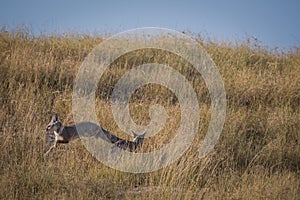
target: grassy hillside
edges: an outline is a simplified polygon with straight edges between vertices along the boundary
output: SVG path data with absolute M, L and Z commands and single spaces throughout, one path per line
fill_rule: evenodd
M 46 150 L 45 139 L 45 127 L 49 121 L 51 114 L 57 112 L 66 126 L 73 123 L 72 110 L 72 93 L 73 81 L 77 71 L 86 56 L 104 38 L 73 35 L 41 37 L 33 37 L 25 31 L 9 32 L 2 30 L 0 36 L 0 189 L 0 199 L 54 199 L 58 198 L 77 199 L 97 198 L 156 199 L 300 199 L 300 49 L 291 49 L 290 52 L 280 53 L 271 52 L 257 45 L 241 44 L 204 43 L 198 38 L 200 42 L 217 65 L 224 81 L 227 98 L 227 113 L 225 125 L 219 141 L 212 152 L 203 159 L 198 159 L 198 147 L 207 130 L 211 111 L 209 93 L 201 76 L 195 72 L 189 64 L 165 52 L 146 50 L 132 52 L 115 61 L 100 80 L 97 92 L 97 113 L 100 125 L 121 137 L 128 138 L 118 127 L 113 118 L 110 107 L 111 92 L 118 79 L 130 68 L 148 62 L 161 62 L 165 60 L 187 78 L 197 93 L 201 112 L 199 130 L 191 147 L 180 159 L 170 166 L 151 173 L 137 174 L 124 173 L 107 167 L 92 157 L 79 140 L 66 145 L 61 145 L 46 159 L 42 156 Z M 131 100 L 130 111 L 137 124 L 149 124 L 149 106 L 158 103 L 164 106 L 169 116 L 165 128 L 158 134 L 151 138 L 145 140 L 144 151 L 154 148 L 160 148 L 172 138 L 180 120 L 180 106 L 175 96 L 166 88 L 151 84 L 136 91 Z

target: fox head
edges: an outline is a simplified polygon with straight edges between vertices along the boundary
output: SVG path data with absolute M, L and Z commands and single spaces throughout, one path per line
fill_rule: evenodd
M 51 119 L 50 123 L 47 125 L 46 130 L 48 132 L 52 131 L 52 130 L 56 132 L 57 132 L 61 129 L 62 125 L 61 121 L 59 119 L 58 114 L 54 114 Z

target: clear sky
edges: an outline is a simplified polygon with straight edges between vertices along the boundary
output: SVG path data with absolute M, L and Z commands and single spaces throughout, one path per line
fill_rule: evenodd
M 74 0 L 26 0 L 22 1 L 10 0 L 2 1 L 0 9 L 0 26 L 4 25 L 9 29 L 13 29 L 20 25 L 25 25 L 31 29 L 35 34 L 42 33 L 60 33 L 69 32 L 95 34 L 96 33 L 115 33 L 133 28 L 144 27 L 161 27 L 173 29 L 179 31 L 189 31 L 195 34 L 199 34 L 207 38 L 220 41 L 244 41 L 250 37 L 257 38 L 261 43 L 261 45 L 266 45 L 271 49 L 277 47 L 281 48 L 300 47 L 300 0 L 249 0 L 245 1 L 241 0 L 184 0 L 180 1 L 172 0 L 165 1 L 161 0 L 109 0 L 105 1 L 99 0 L 88 0 L 84 1 Z

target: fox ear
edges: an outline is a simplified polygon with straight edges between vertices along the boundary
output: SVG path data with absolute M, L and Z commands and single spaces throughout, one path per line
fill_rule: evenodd
M 52 120 L 53 122 L 58 121 L 58 114 L 54 114 L 52 117 Z
M 142 137 L 145 137 L 146 133 L 148 132 L 145 130 L 142 135 Z

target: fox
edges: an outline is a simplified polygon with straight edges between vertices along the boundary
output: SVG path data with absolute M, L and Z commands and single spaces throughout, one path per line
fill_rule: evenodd
M 47 146 L 50 146 L 49 150 L 44 154 L 44 157 L 48 155 L 52 149 L 56 148 L 57 143 L 68 143 L 79 138 L 79 134 L 77 130 L 78 129 L 82 130 L 86 132 L 85 136 L 94 136 L 98 137 L 99 136 L 103 138 L 105 140 L 111 143 L 116 143 L 124 140 L 104 129 L 100 127 L 95 124 L 88 122 L 82 122 L 75 125 L 69 126 L 64 126 L 60 120 L 58 116 L 58 114 L 54 114 L 51 119 L 50 123 L 47 125 L 46 130 L 46 142 Z M 103 134 L 99 134 L 100 130 Z

